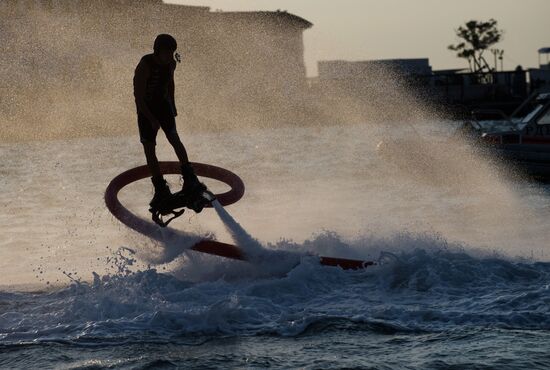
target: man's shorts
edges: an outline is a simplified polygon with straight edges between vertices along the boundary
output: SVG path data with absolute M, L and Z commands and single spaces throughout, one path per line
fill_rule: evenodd
M 162 129 L 165 133 L 167 135 L 172 132 L 176 131 L 174 112 L 170 102 L 166 101 L 152 101 L 146 103 L 151 113 L 159 122 Z M 158 129 L 153 129 L 152 124 L 146 116 L 139 112 L 138 113 L 138 124 L 141 143 L 151 143 L 156 144 L 156 138 Z

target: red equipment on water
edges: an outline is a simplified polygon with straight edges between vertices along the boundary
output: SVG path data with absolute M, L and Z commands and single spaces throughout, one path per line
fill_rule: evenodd
M 131 183 L 151 176 L 147 166 L 141 166 L 126 171 L 113 178 L 105 191 L 105 203 L 110 212 L 120 221 L 127 226 L 142 234 L 155 239 L 159 239 L 158 226 L 135 215 L 122 205 L 118 199 L 118 194 L 121 189 Z M 234 203 L 241 199 L 244 194 L 245 187 L 241 179 L 231 171 L 212 165 L 197 163 L 192 163 L 193 168 L 198 176 L 210 178 L 223 182 L 231 187 L 229 191 L 215 195 L 221 205 L 226 206 Z M 192 250 L 237 260 L 246 260 L 246 256 L 237 246 L 212 240 L 203 240 L 192 246 Z M 320 264 L 330 266 L 338 266 L 344 269 L 361 269 L 374 264 L 374 262 L 330 257 L 320 257 Z M 159 162 L 162 174 L 180 174 L 180 162 Z

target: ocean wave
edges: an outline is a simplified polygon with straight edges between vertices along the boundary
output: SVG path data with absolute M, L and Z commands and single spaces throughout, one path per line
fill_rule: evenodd
M 72 281 L 67 287 L 43 293 L 0 293 L 0 343 L 4 345 L 51 341 L 118 343 L 129 340 L 170 340 L 201 335 L 252 335 L 265 334 L 285 336 L 307 335 L 325 331 L 350 330 L 369 331 L 382 334 L 435 332 L 457 327 L 492 327 L 506 329 L 550 330 L 550 264 L 494 256 L 479 256 L 462 248 L 444 243 L 437 244 L 438 239 L 424 236 L 400 236 L 392 241 L 370 239 L 367 247 L 364 240 L 346 241 L 333 233 L 323 233 L 303 243 L 281 241 L 272 245 L 271 264 L 277 265 L 277 256 L 302 255 L 297 263 L 290 264 L 283 259 L 282 265 L 260 273 L 246 262 L 231 262 L 211 257 L 201 260 L 187 260 L 172 273 L 162 273 L 154 269 L 132 272 L 119 266 L 116 274 L 95 277 L 91 282 Z M 348 255 L 363 256 L 373 254 L 376 248 L 388 248 L 395 257 L 362 271 L 344 271 L 338 268 L 320 266 L 315 257 L 306 255 L 305 250 L 329 248 L 339 245 Z M 181 278 L 189 268 L 197 269 L 196 263 L 218 266 L 221 274 L 208 273 L 208 278 L 190 281 Z
M 388 239 L 360 239 L 348 241 L 332 232 L 324 232 L 303 243 L 282 240 L 264 251 L 255 247 L 255 263 L 234 262 L 212 257 L 206 259 L 187 259 L 171 273 L 162 273 L 154 269 L 131 272 L 135 257 L 123 255 L 134 251 L 126 247 L 118 251 L 109 260 L 117 269 L 110 275 L 100 276 L 96 274 L 91 282 L 72 280 L 67 287 L 43 293 L 0 293 L 0 343 L 4 345 L 61 340 L 76 343 L 117 343 L 136 340 L 171 340 L 199 335 L 252 335 L 265 334 L 285 336 L 307 335 L 325 331 L 346 330 L 368 331 L 382 334 L 435 332 L 455 327 L 492 327 L 506 329 L 550 330 L 550 263 L 528 261 L 494 255 L 480 255 L 459 245 L 452 245 L 437 237 L 422 235 L 401 235 Z M 380 264 L 361 271 L 345 271 L 338 268 L 320 266 L 315 257 L 305 252 L 310 250 L 363 258 L 385 250 Z M 201 276 L 197 265 L 209 265 L 208 272 Z M 195 274 L 192 280 L 185 279 L 191 269 Z

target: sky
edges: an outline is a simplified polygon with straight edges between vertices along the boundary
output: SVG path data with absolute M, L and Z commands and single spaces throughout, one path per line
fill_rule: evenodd
M 496 19 L 500 28 L 504 30 L 504 40 L 495 46 L 504 50 L 504 69 L 514 69 L 518 64 L 526 68 L 538 67 L 538 48 L 550 46 L 550 0 L 274 0 L 164 0 L 171 3 L 210 6 L 212 11 L 219 9 L 226 11 L 245 10 L 286 10 L 313 23 L 313 27 L 304 33 L 305 59 L 309 77 L 317 74 L 317 60 L 364 60 L 398 58 L 429 58 L 433 69 L 467 68 L 466 60 L 457 58 L 446 46 L 458 42 L 454 30 L 466 21 Z M 493 56 L 489 53 L 486 58 L 492 67 L 494 63 Z

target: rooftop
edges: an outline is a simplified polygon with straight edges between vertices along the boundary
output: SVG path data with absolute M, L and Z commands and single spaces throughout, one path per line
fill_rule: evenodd
M 307 29 L 313 26 L 313 24 L 305 19 L 295 15 L 286 11 L 281 11 L 251 11 L 229 12 L 224 12 L 218 11 L 214 14 L 219 14 L 229 18 L 233 17 L 235 18 L 248 19 L 271 20 L 288 23 L 299 27 L 303 29 Z

